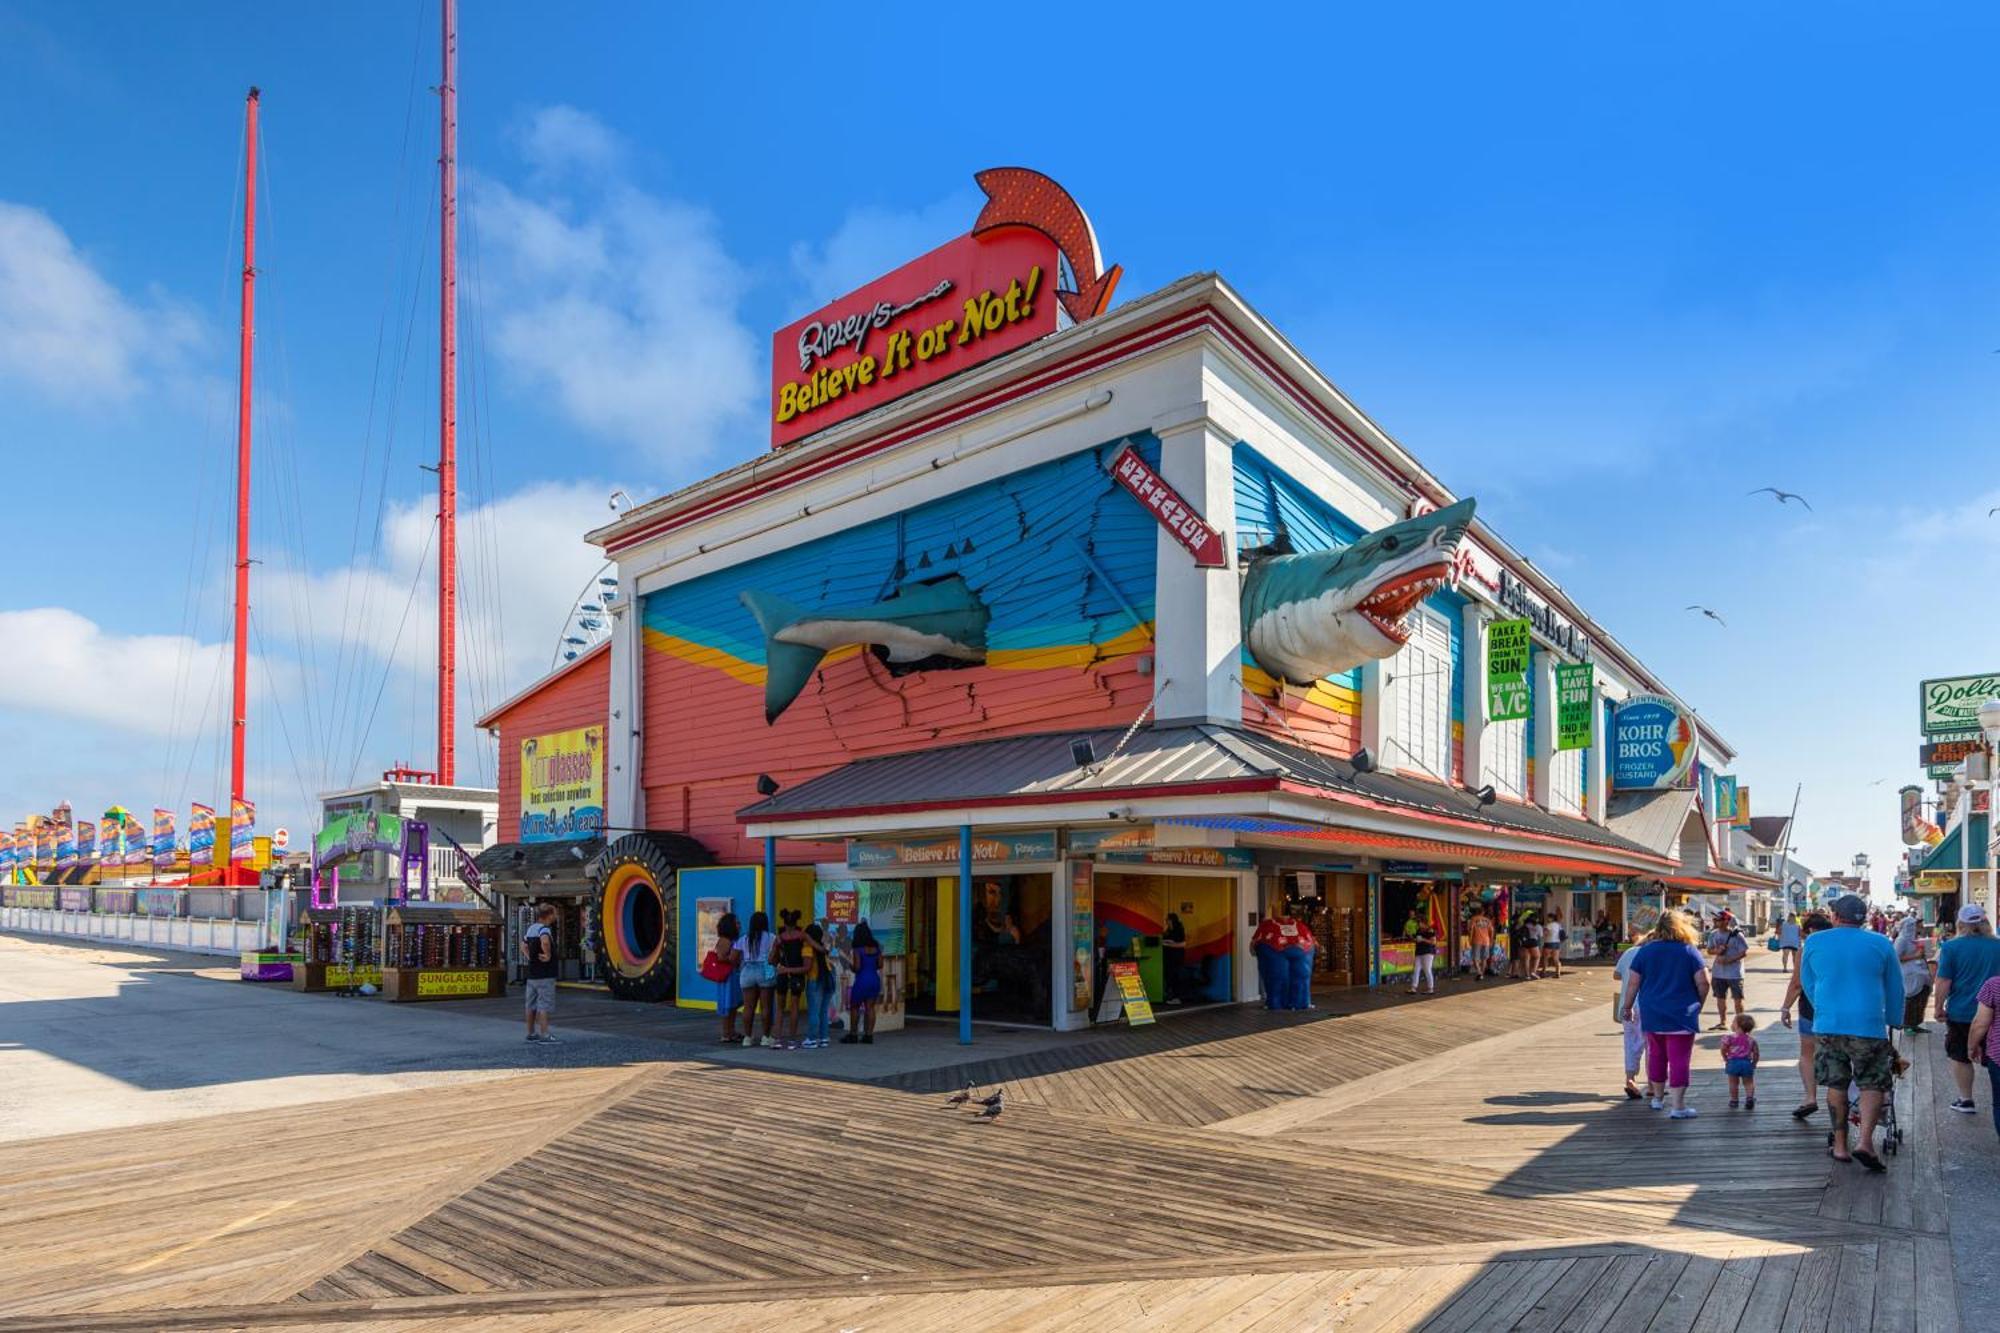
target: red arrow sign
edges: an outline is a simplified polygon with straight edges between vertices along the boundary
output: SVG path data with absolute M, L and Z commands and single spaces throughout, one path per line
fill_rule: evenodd
M 1016 225 L 1034 228 L 1054 241 L 1073 272 L 1077 290 L 1058 293 L 1064 309 L 1080 324 L 1105 311 L 1123 270 L 1118 265 L 1104 266 L 1094 230 L 1081 208 L 1061 186 L 1043 174 L 1026 168 L 1002 167 L 976 172 L 975 179 L 989 199 L 971 228 L 974 236 L 1002 226 Z
M 1132 446 L 1126 445 L 1107 465 L 1114 479 L 1147 507 L 1163 528 L 1190 552 L 1199 567 L 1225 567 L 1227 562 L 1223 539 L 1181 496 L 1153 470 Z

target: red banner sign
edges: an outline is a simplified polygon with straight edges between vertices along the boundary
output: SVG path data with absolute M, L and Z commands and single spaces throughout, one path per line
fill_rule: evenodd
M 1227 564 L 1222 537 L 1128 444 L 1107 464 L 1112 476 L 1150 511 L 1163 528 L 1190 552 L 1199 567 L 1223 567 Z
M 1022 346 L 1057 329 L 1057 245 L 1044 234 L 1024 226 L 1007 226 L 955 239 L 857 291 L 778 331 L 773 337 L 772 446 L 783 446 Z

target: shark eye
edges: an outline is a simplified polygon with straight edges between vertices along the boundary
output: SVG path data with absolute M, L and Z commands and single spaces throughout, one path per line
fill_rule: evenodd
M 1389 552 L 1393 552 L 1398 548 L 1399 542 L 1396 536 L 1391 535 L 1381 539 L 1381 545 L 1383 550 Z

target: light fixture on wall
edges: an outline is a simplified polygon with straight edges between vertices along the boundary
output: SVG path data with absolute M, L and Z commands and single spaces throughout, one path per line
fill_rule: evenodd
M 1486 784 L 1477 789 L 1474 793 L 1481 807 L 1492 805 L 1497 800 L 1497 793 L 1495 787 L 1491 784 Z
M 1070 752 L 1075 765 L 1080 768 L 1089 768 L 1096 760 L 1092 738 L 1086 736 L 1072 739 L 1069 744 Z
M 1351 763 L 1357 774 L 1375 771 L 1376 763 L 1375 758 L 1369 748 L 1363 747 L 1356 752 L 1352 758 Z
M 757 777 L 755 785 L 757 791 L 760 795 L 768 798 L 777 794 L 780 789 L 780 784 L 766 773 L 760 773 Z

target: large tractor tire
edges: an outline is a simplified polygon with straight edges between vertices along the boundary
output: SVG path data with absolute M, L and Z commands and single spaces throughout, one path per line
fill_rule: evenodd
M 598 925 L 596 947 L 600 975 L 613 995 L 621 999 L 650 1002 L 675 999 L 678 907 L 677 873 L 650 840 L 641 835 L 625 835 L 597 858 Z

